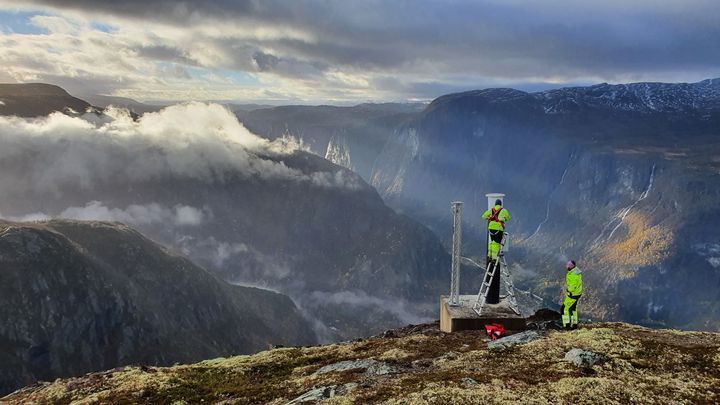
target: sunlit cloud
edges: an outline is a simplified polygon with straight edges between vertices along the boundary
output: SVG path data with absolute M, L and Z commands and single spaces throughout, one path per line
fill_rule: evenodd
M 142 1 L 39 0 L 33 1 L 6 1 L 0 8 L 0 62 L 4 66 L 0 81 L 45 81 L 60 85 L 75 93 L 101 93 L 151 100 L 211 100 L 336 102 L 340 103 L 373 100 L 427 100 L 447 92 L 494 86 L 512 86 L 530 90 L 580 83 L 642 81 L 693 81 L 720 76 L 720 26 L 720 3 L 708 0 L 662 2 L 574 2 L 562 0 L 529 3 L 514 1 L 417 1 L 323 2 L 304 0 L 290 3 L 278 1 Z

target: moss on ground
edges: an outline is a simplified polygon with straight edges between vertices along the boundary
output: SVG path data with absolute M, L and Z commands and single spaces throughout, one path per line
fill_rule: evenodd
M 32 386 L 4 398 L 7 403 L 127 403 L 179 404 L 210 403 L 243 404 L 282 404 L 316 387 L 336 387 L 336 395 L 323 401 L 328 404 L 381 403 L 393 404 L 506 403 L 549 404 L 583 402 L 610 404 L 645 403 L 719 403 L 720 396 L 720 334 L 649 329 L 620 323 L 605 323 L 587 326 L 573 332 L 548 332 L 544 338 L 504 350 L 487 350 L 485 337 L 480 332 L 441 333 L 432 325 L 385 337 L 375 337 L 346 343 L 302 348 L 280 348 L 252 355 L 210 360 L 195 364 L 163 368 L 149 367 L 130 367 Z M 322 367 L 342 360 L 374 359 L 385 363 L 397 372 L 385 375 L 373 375 L 362 369 L 316 374 Z M 602 360 L 590 367 L 577 367 L 563 360 L 566 352 L 573 348 L 580 348 L 602 354 Z

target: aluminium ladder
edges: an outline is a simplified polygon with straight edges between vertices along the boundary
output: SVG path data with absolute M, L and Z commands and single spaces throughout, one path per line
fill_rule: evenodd
M 475 303 L 473 309 L 478 315 L 482 315 L 482 312 L 485 306 L 488 293 L 493 280 L 497 272 L 498 266 L 501 265 L 501 274 L 507 290 L 507 296 L 510 307 L 514 313 L 521 315 L 514 292 L 514 285 L 505 258 L 504 252 L 505 244 L 510 234 L 504 232 L 504 235 L 497 258 L 489 262 Z

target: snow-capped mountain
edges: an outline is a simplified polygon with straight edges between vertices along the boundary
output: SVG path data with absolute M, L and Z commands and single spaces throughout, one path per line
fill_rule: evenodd
M 667 113 L 712 110 L 720 108 L 720 79 L 708 79 L 695 83 L 682 83 L 678 84 L 664 83 L 637 83 L 613 85 L 605 83 L 587 87 L 574 87 L 533 93 L 533 97 L 541 103 L 545 112 L 555 114 L 579 111 L 598 108 L 645 113 Z

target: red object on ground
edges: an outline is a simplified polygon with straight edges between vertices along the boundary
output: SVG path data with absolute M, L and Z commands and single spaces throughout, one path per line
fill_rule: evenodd
M 487 334 L 490 336 L 491 340 L 495 340 L 505 335 L 505 329 L 503 325 L 498 323 L 493 323 L 491 324 L 486 324 L 485 327 Z

